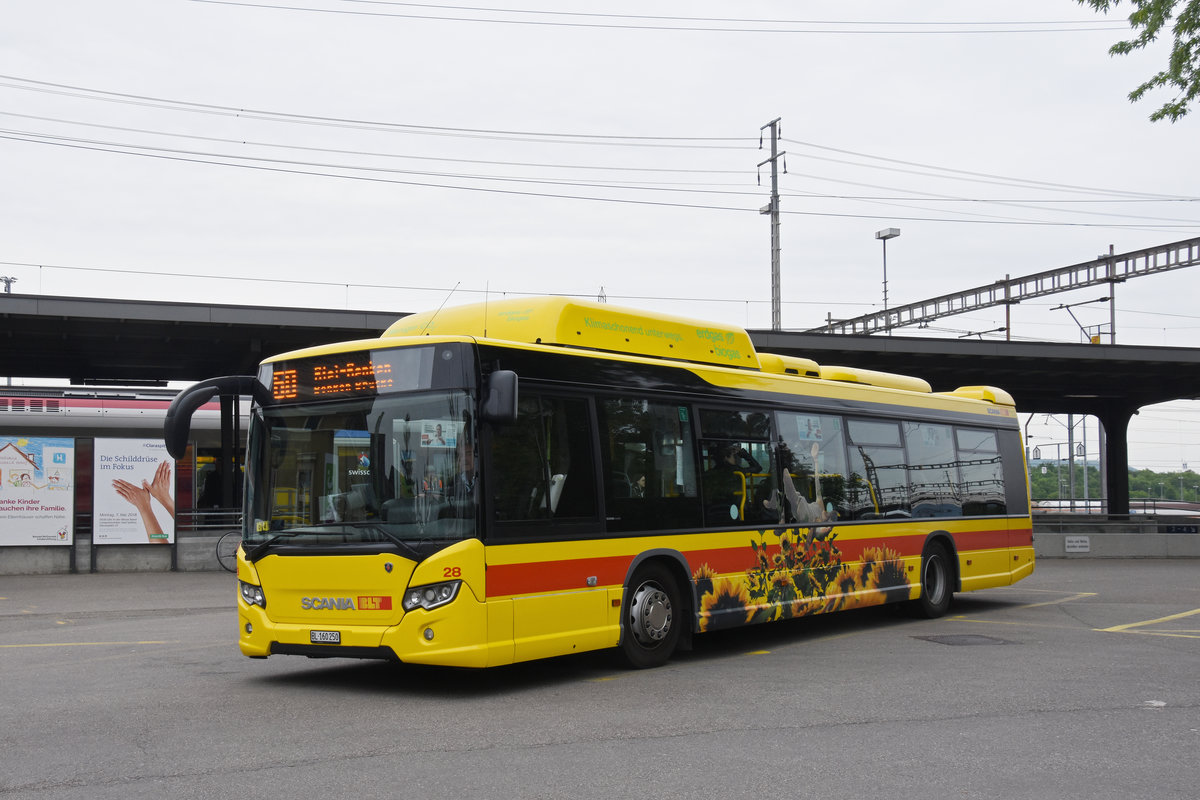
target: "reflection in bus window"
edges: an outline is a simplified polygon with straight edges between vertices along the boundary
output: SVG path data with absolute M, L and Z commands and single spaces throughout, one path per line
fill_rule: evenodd
M 919 517 L 954 517 L 962 515 L 962 507 L 958 461 L 950 426 L 905 421 L 902 425 L 908 452 L 913 515 Z
M 770 415 L 766 413 L 702 409 L 700 415 L 702 438 L 700 444 L 704 472 L 702 478 L 705 524 L 716 526 L 733 524 L 739 521 L 772 523 L 777 516 L 776 483 L 772 471 Z
M 849 503 L 851 516 L 856 519 L 878 519 L 912 516 L 907 482 L 905 458 L 898 424 L 890 421 L 852 419 L 847 421 L 850 470 Z
M 1006 499 L 1002 465 L 995 431 L 961 428 L 956 431 L 957 448 L 961 464 L 962 480 L 963 514 L 969 516 L 993 515 L 1006 513 Z
M 492 452 L 493 498 L 495 518 L 499 521 L 542 520 L 557 518 L 590 518 L 596 515 L 595 485 L 588 406 L 586 400 L 545 396 L 528 393 L 521 395 L 517 422 L 499 428 L 494 438 Z
M 841 418 L 833 415 L 809 414 L 782 412 L 779 416 L 780 433 L 779 462 L 785 503 L 783 523 L 812 523 L 829 521 L 848 515 L 846 488 L 846 467 L 845 446 Z
M 248 470 L 253 526 L 246 539 L 311 529 L 344 530 L 345 541 L 375 541 L 382 535 L 406 540 L 459 539 L 476 535 L 474 503 L 470 498 L 455 506 L 447 495 L 446 485 L 456 468 L 456 448 L 473 448 L 470 419 L 471 398 L 463 393 L 434 392 L 421 394 L 381 396 L 344 403 L 335 411 L 314 403 L 262 409 L 249 444 L 256 454 L 270 447 L 271 460 L 263 462 L 259 471 Z M 440 437 L 423 438 L 423 432 L 440 429 Z M 289 541 L 302 544 L 306 539 L 291 535 Z
M 607 528 L 611 531 L 696 528 L 701 524 L 699 493 L 689 409 L 686 405 L 625 398 L 605 400 L 598 408 L 604 473 Z

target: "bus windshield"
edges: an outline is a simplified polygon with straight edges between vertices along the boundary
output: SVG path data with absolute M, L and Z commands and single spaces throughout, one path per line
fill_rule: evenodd
M 260 408 L 252 418 L 246 467 L 246 528 L 243 542 L 252 561 L 275 546 L 361 550 L 372 545 L 422 551 L 477 535 L 475 447 L 471 394 L 458 390 L 376 396 Z

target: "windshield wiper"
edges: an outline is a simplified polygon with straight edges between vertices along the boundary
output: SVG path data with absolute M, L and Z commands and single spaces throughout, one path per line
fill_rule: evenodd
M 388 530 L 381 524 L 371 521 L 342 521 L 314 524 L 277 533 L 266 540 L 246 550 L 246 559 L 253 564 L 265 556 L 272 546 L 283 540 L 302 535 L 318 535 L 343 532 L 347 529 L 370 529 L 406 553 L 412 551 L 411 545 Z
M 246 550 L 246 559 L 252 563 L 256 562 L 263 557 L 272 545 L 283 539 L 294 537 L 299 532 L 295 531 L 279 532 L 273 535 L 265 541 L 256 545 L 251 548 Z
M 356 522 L 348 523 L 351 527 L 367 529 L 370 529 L 378 533 L 392 543 L 402 547 L 406 547 L 405 542 L 395 534 L 387 530 L 385 526 L 377 522 L 367 521 L 358 521 Z

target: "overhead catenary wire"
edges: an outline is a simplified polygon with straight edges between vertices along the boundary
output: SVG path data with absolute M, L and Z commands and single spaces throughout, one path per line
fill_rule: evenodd
M 169 272 L 158 270 L 142 270 L 114 267 L 73 265 L 0 260 L 0 266 L 33 268 L 94 273 L 98 272 L 152 277 L 192 279 L 323 287 L 346 287 L 346 281 L 335 281 L 238 275 L 222 276 L 207 273 Z M 629 300 L 728 303 L 740 305 L 766 303 L 770 301 L 750 298 L 631 294 L 605 293 L 609 299 Z M 480 294 L 488 293 L 544 296 L 594 297 L 588 293 L 548 292 L 544 290 L 501 290 L 485 288 L 457 287 L 458 292 Z M 355 282 L 348 284 L 358 289 L 377 290 L 448 292 L 449 287 L 378 283 Z M 785 303 L 798 306 L 861 306 L 859 301 L 785 300 Z
M 45 135 L 26 135 L 0 132 L 0 139 L 162 160 L 328 178 L 386 183 L 441 189 L 569 200 L 749 213 L 758 213 L 755 207 L 661 201 L 635 198 L 541 192 L 427 181 L 405 180 L 386 176 L 387 173 L 422 174 L 417 172 L 382 168 L 324 165 L 273 159 L 180 151 L 142 146 L 99 143 Z M 1076 227 L 1146 229 L 1147 225 L 1007 219 L 966 219 L 786 210 L 781 212 L 787 215 L 836 218 L 883 219 L 961 224 L 1022 225 L 1045 227 Z M 487 178 L 500 181 L 551 184 L 556 182 L 511 178 Z M 1154 228 L 1194 228 L 1200 223 L 1158 224 Z M 321 171 L 321 168 L 352 170 L 360 174 L 349 174 Z M 719 195 L 723 192 L 694 190 L 699 193 Z M 484 176 L 466 176 L 471 179 L 483 180 Z
M 621 22 L 474 16 L 305 6 L 237 0 L 191 0 L 196 3 L 291 12 L 302 12 L 354 16 L 387 17 L 433 21 L 577 28 L 743 34 L 910 35 L 985 34 L 1023 34 L 1127 30 L 1102 20 L 963 22 L 898 22 L 842 20 L 765 20 L 689 17 L 659 17 L 628 15 L 576 13 L 579 17 L 586 16 L 603 20 L 618 18 L 632 21 Z M 390 2 L 383 0 L 342 0 L 365 6 L 398 6 L 497 14 L 539 14 L 545 16 L 570 13 Z M 752 27 L 730 27 L 733 23 Z
M 881 170 L 983 183 L 998 182 L 997 185 L 1033 187 L 1064 192 L 1073 192 L 1155 199 L 1195 199 L 1194 197 L 1118 190 L 1058 183 L 1043 180 L 1016 178 L 994 174 L 940 166 L 853 151 L 826 145 L 789 139 L 783 139 L 788 144 L 844 154 L 902 166 L 898 167 L 876 166 Z M 859 166 L 863 165 L 838 159 L 801 154 L 805 158 Z M 918 167 L 927 172 L 914 172 L 900 167 Z M 940 177 L 937 172 L 949 174 Z
M 1121 219 L 1133 219 L 1156 222 L 1147 228 L 1158 228 L 1167 223 L 1181 223 L 1187 227 L 1200 227 L 1200 220 L 1146 215 L 1139 215 L 1078 209 L 1060 209 L 1064 213 Z M 876 199 L 865 198 L 860 201 L 883 206 L 921 211 L 931 211 L 935 210 L 914 203 L 928 201 L 924 198 L 894 198 L 889 200 L 881 198 Z M 1019 203 L 1014 201 L 993 200 L 986 201 L 986 205 L 1007 208 L 1031 210 L 1044 210 L 1028 203 Z M 955 213 L 965 216 L 998 219 L 1021 219 L 959 209 Z
M 227 114 L 250 120 L 356 127 L 362 130 L 492 137 L 511 142 L 548 141 L 599 146 L 619 145 L 682 146 L 745 149 L 752 139 L 726 136 L 655 136 L 452 127 L 283 112 L 182 100 L 8 76 L 0 76 L 0 87 L 66 94 L 91 100 L 152 105 L 159 109 Z M 687 193 L 717 197 L 758 196 L 753 190 L 741 193 L 731 189 L 743 184 L 691 183 L 641 180 L 603 181 L 580 177 L 564 178 L 522 175 L 489 175 L 420 170 L 399 170 L 367 164 L 340 164 L 194 150 L 160 148 L 133 142 L 102 141 L 31 131 L 8 131 L 8 137 L 30 142 L 66 146 L 73 140 L 78 146 L 138 156 L 175 154 L 176 159 L 225 166 L 298 172 L 326 177 L 359 179 L 386 174 L 436 178 L 446 180 L 579 187 L 606 191 Z M 448 158 L 347 148 L 319 148 L 293 144 L 102 124 L 79 120 L 0 112 L 17 118 L 38 119 L 56 124 L 81 125 L 142 135 L 185 138 L 246 148 L 285 148 L 293 151 L 391 159 L 406 158 L 433 162 L 486 164 L 519 169 L 625 171 L 631 173 L 658 171 L 662 174 L 738 174 L 740 170 L 627 166 L 612 164 L 589 165 L 492 159 Z M 946 179 L 1122 200 L 1192 202 L 1200 198 L 1127 191 L 1027 179 L 928 164 L 786 138 L 794 146 L 852 156 L 859 162 L 801 152 L 802 157 L 868 169 L 878 169 L 936 179 Z M 934 216 L 907 215 L 899 218 L 893 213 L 850 213 L 827 210 L 787 209 L 785 215 L 938 222 L 942 223 L 1121 228 L 1136 230 L 1165 230 L 1200 227 L 1200 221 L 1168 217 L 1069 210 L 1071 214 L 1104 218 L 1104 222 L 1036 219 L 958 210 L 953 217 L 937 216 L 945 210 L 912 205 L 907 199 L 855 198 L 855 202 L 932 212 Z M 497 189 L 493 186 L 469 186 L 407 181 L 411 185 L 478 191 L 498 191 L 565 199 L 633 203 L 744 212 L 750 209 L 715 203 L 679 203 L 628 197 L 602 197 Z M 974 200 L 1013 209 L 1023 207 L 1014 200 Z M 808 179 L 853 185 L 877 185 L 812 175 Z M 947 203 L 957 199 L 913 189 L 898 189 L 919 196 L 935 195 Z M 1140 220 L 1129 224 L 1116 223 L 1116 219 Z M 1042 212 L 1042 208 L 1026 205 L 1024 209 Z M 279 169 L 279 165 L 304 169 Z
M 493 139 L 518 142 L 573 144 L 593 144 L 601 142 L 610 146 L 633 147 L 666 147 L 708 149 L 755 149 L 751 137 L 677 137 L 537 131 L 524 131 L 458 127 L 359 119 L 244 108 L 81 87 L 7 75 L 0 75 L 0 87 L 61 95 L 83 99 L 210 115 L 229 116 L 251 120 L 450 137 Z
M 257 140 L 238 139 L 89 122 L 77 120 L 0 111 L 0 116 L 131 133 L 249 147 L 280 149 L 329 154 L 437 162 L 545 169 L 698 175 L 745 175 L 747 170 L 624 166 L 605 164 L 556 163 L 439 157 L 402 153 L 308 146 Z M 789 177 L 897 191 L 906 191 L 915 197 L 891 196 L 839 195 L 800 191 L 784 193 L 785 197 L 866 201 L 902 201 L 918 198 L 925 202 L 988 203 L 1018 207 L 1022 204 L 1062 204 L 1075 203 L 1152 202 L 1185 203 L 1200 202 L 1200 197 L 1166 196 L 1150 196 L 1140 192 L 1126 197 L 1116 190 L 1100 189 L 1094 190 L 1108 196 L 1101 199 L 1047 199 L 1025 198 L 1018 199 L 961 197 L 873 184 L 792 171 Z M 34 136 L 50 135 L 23 130 L 23 135 Z M 866 158 L 894 160 L 868 154 L 859 154 Z M 1072 191 L 1086 191 L 1081 187 L 1070 187 Z M 948 168 L 925 165 L 935 170 Z M 932 177 L 940 177 L 934 173 L 927 173 Z M 1010 182 L 1000 185 L 1015 185 Z
M 562 170 L 618 171 L 640 173 L 746 175 L 746 169 L 706 169 L 626 166 L 572 163 L 572 164 L 484 159 L 472 159 L 437 156 L 424 156 L 416 154 L 308 146 L 266 141 L 213 136 L 106 124 L 38 115 L 23 114 L 7 111 L 0 111 L 0 115 L 36 121 L 163 137 L 178 138 L 241 146 L 293 150 L 307 152 L 425 161 Z
M 325 116 L 314 114 L 255 109 L 121 92 L 36 80 L 0 74 L 0 87 L 37 91 L 64 92 L 86 99 L 125 103 L 150 103 L 154 107 L 168 110 L 226 114 L 249 120 L 342 126 L 368 130 L 479 137 L 497 137 L 508 141 L 545 143 L 549 141 L 627 146 L 690 147 L 700 146 L 741 149 L 753 149 L 753 139 L 733 136 L 677 137 L 628 134 L 579 133 L 456 127 Z M 808 154 L 792 153 L 806 158 L 856 167 L 866 167 L 920 176 L 1075 193 L 1148 200 L 1194 201 L 1199 198 L 1074 185 L 1000 175 L 922 163 L 785 138 L 784 142 L 807 148 L 850 155 L 883 164 L 871 164 Z M 201 140 L 216 141 L 223 138 L 97 124 L 79 120 L 56 119 L 63 124 L 85 125 L 165 136 L 190 136 Z M 369 153 L 337 148 L 311 148 L 260 141 L 241 141 L 245 146 L 283 146 L 320 152 Z M 507 162 L 513 166 L 534 166 L 565 169 L 568 165 L 525 162 Z M 605 165 L 569 165 L 580 169 L 632 169 Z M 461 159 L 465 163 L 506 163 L 501 161 Z M 369 154 L 384 157 L 403 157 L 399 154 L 376 153 Z M 33 119 L 38 116 L 2 112 L 14 116 Z M 639 171 L 682 169 L 642 167 Z M 738 171 L 723 169 L 719 173 L 730 174 Z M 820 180 L 834 180 L 815 176 L 805 176 Z M 920 167 L 913 171 L 902 167 Z

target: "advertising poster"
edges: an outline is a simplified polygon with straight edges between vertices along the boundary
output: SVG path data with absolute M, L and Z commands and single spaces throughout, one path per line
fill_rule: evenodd
M 49 438 L 0 436 L 0 546 L 69 545 L 73 542 L 74 480 L 74 440 L 70 438 Z
M 457 435 L 457 424 L 451 421 L 424 420 L 421 424 L 421 447 L 428 447 L 452 449 L 456 447 Z
M 93 544 L 168 544 L 174 541 L 175 489 L 174 462 L 167 453 L 165 443 L 160 439 L 110 439 L 96 438 L 95 444 L 93 511 Z

